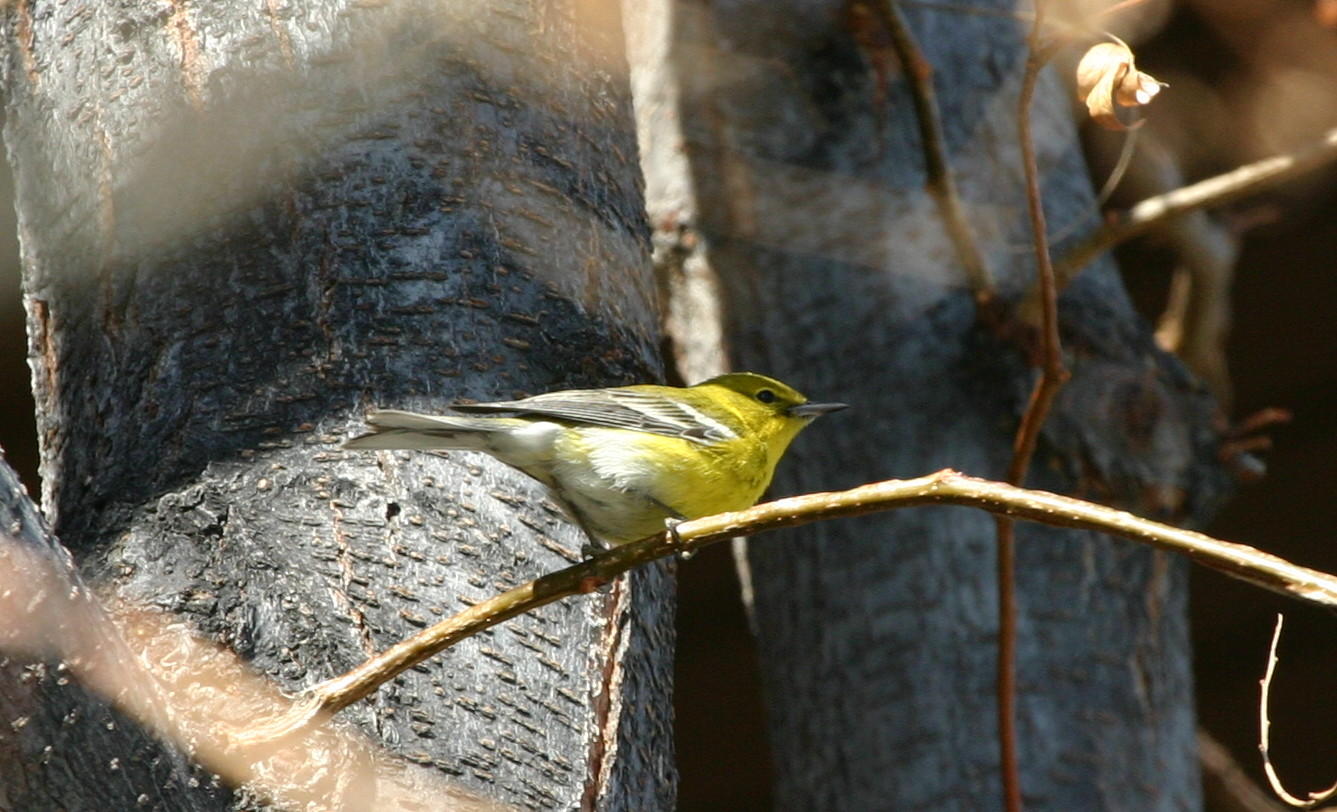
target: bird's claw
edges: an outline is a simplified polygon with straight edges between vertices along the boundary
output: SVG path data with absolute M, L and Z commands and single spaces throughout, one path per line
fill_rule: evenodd
M 589 536 L 587 541 L 581 546 L 580 551 L 583 560 L 588 561 L 607 551 L 610 547 L 593 536 Z M 586 592 L 595 592 L 605 595 L 611 591 L 613 582 L 609 580 L 600 582 L 585 589 Z
M 673 517 L 665 518 L 665 528 L 673 543 L 673 545 L 677 550 L 677 555 L 680 560 L 687 561 L 694 557 L 697 551 L 685 547 L 685 543 L 678 532 L 677 527 L 685 520 Z

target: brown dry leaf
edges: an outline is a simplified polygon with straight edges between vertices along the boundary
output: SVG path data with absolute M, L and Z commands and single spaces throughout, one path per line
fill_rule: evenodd
M 1142 122 L 1133 118 L 1137 110 L 1149 103 L 1165 85 L 1150 75 L 1137 70 L 1131 48 L 1124 42 L 1115 38 L 1115 42 L 1100 43 L 1092 47 L 1083 55 L 1076 72 L 1078 95 L 1085 103 L 1092 118 L 1103 127 L 1114 130 L 1124 130 L 1139 126 Z

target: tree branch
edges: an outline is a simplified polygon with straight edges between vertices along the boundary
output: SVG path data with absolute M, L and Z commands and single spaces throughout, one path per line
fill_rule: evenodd
M 1259 707 L 1259 748 L 1263 762 L 1264 772 L 1273 791 L 1285 803 L 1296 808 L 1311 809 L 1337 796 L 1337 783 L 1323 790 L 1309 793 L 1307 799 L 1301 799 L 1292 795 L 1285 789 L 1277 775 L 1270 756 L 1270 737 L 1269 702 L 1270 687 L 1278 660 L 1277 650 L 1285 616 L 1278 614 L 1269 650 L 1269 657 L 1264 677 L 1260 682 L 1261 689 Z
M 877 6 L 899 60 L 904 68 L 915 109 L 925 164 L 928 190 L 937 204 L 949 236 L 964 267 L 977 303 L 988 306 L 994 296 L 994 285 L 992 275 L 974 237 L 964 211 L 947 156 L 946 143 L 933 80 L 933 67 L 920 51 L 897 0 L 882 0 Z
M 1049 57 L 1041 41 L 1045 7 L 1041 0 L 1035 0 L 1035 17 L 1028 37 L 1027 60 L 1018 102 L 1018 137 L 1025 179 L 1027 204 L 1036 261 L 1036 276 L 1041 296 L 1041 375 L 1036 382 L 1014 439 L 1013 455 L 1007 474 L 1008 483 L 1022 486 L 1037 445 L 1040 431 L 1068 374 L 1062 362 L 1057 309 L 1057 289 L 1050 251 L 1031 126 L 1030 109 L 1041 69 Z M 1017 620 L 1015 574 L 1015 525 L 1010 518 L 999 516 L 996 521 L 999 634 L 997 672 L 998 718 L 1001 772 L 1004 806 L 1007 812 L 1021 812 L 1022 806 L 1016 723 L 1016 664 Z
M 1145 233 L 1176 217 L 1207 207 L 1218 206 L 1309 172 L 1337 159 L 1337 128 L 1325 133 L 1317 142 L 1293 152 L 1264 159 L 1228 172 L 1142 201 L 1121 215 L 1115 217 L 1062 258 L 1055 268 L 1060 288 L 1064 287 L 1088 264 L 1102 253 L 1131 238 Z
M 241 742 L 266 741 L 296 733 L 321 714 L 336 712 L 367 696 L 396 675 L 464 639 L 505 620 L 560 599 L 592 591 L 629 569 L 675 553 L 695 553 L 706 546 L 729 539 L 832 518 L 857 516 L 918 505 L 949 504 L 973 507 L 996 514 L 1050 525 L 1100 531 L 1187 556 L 1200 563 L 1265 589 L 1318 605 L 1337 608 L 1337 576 L 1302 567 L 1244 545 L 1227 542 L 1070 497 L 975 478 L 948 469 L 910 480 L 888 480 L 838 492 L 815 493 L 778 500 L 747 509 L 683 522 L 676 527 L 677 541 L 666 533 L 612 549 L 596 557 L 513 588 L 438 623 L 376 655 L 348 673 L 314 686 L 292 710 L 237 734 Z
M 1202 771 L 1203 797 L 1204 807 L 1219 812 L 1286 812 L 1286 808 L 1278 802 L 1246 774 L 1227 748 L 1213 737 L 1208 731 L 1200 726 L 1197 732 L 1198 756 Z

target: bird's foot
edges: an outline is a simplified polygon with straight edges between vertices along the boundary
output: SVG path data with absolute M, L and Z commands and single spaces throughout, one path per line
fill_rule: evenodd
M 610 549 L 610 545 L 592 535 L 587 535 L 588 540 L 581 546 L 580 551 L 583 560 L 587 562 Z M 602 576 L 591 576 L 586 584 L 582 584 L 582 591 L 587 593 L 594 592 L 606 595 L 611 591 L 613 582 L 609 580 L 603 580 Z
M 694 557 L 697 551 L 692 549 L 687 548 L 676 527 L 685 520 L 681 518 L 670 517 L 665 519 L 665 527 L 677 551 L 678 558 L 682 561 L 687 561 Z
M 584 560 L 589 560 L 610 549 L 606 544 L 596 540 L 590 540 L 581 545 L 580 550 L 581 555 Z

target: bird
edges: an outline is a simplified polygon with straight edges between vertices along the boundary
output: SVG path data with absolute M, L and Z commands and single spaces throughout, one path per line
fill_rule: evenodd
M 557 391 L 516 400 L 451 405 L 452 414 L 435 415 L 388 409 L 372 410 L 365 419 L 372 431 L 346 441 L 344 449 L 466 450 L 485 453 L 543 483 L 566 515 L 598 543 L 584 547 L 586 553 L 656 535 L 682 521 L 753 506 L 769 485 L 777 465 L 794 438 L 817 417 L 848 407 L 842 403 L 813 403 L 789 385 L 757 373 L 735 371 L 686 387 L 647 385 Z

